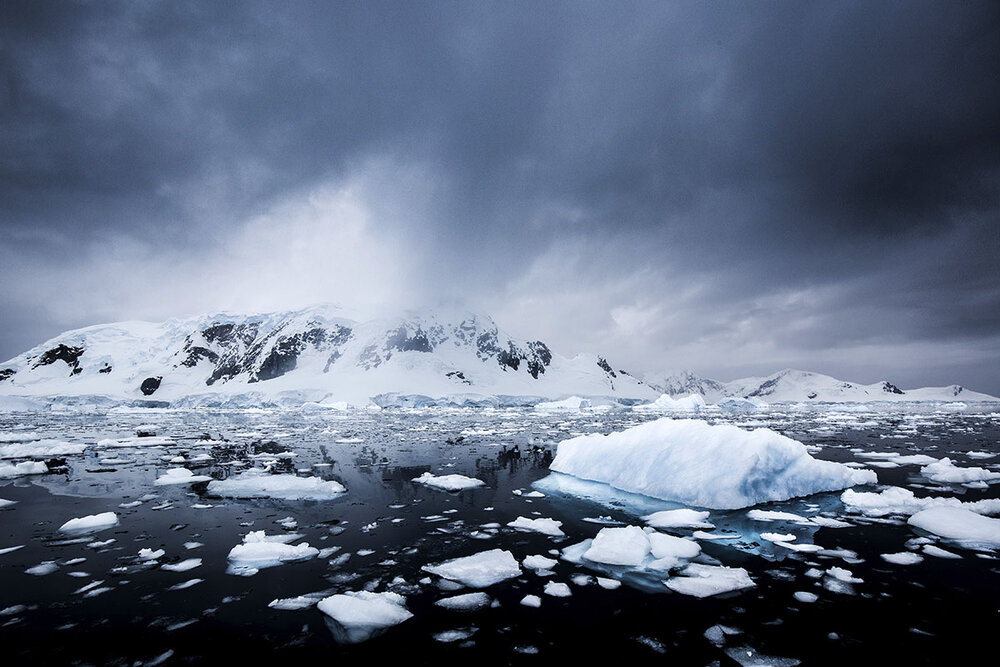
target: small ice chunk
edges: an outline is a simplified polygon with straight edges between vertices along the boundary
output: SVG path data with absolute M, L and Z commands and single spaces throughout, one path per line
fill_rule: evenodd
M 156 479 L 154 484 L 158 486 L 188 484 L 199 482 L 208 481 L 212 479 L 209 475 L 196 475 L 191 471 L 182 467 L 169 469 L 161 476 Z
M 269 608 L 285 611 L 291 611 L 305 609 L 315 606 L 323 596 L 323 594 L 312 594 L 298 596 L 291 598 L 281 598 L 273 600 L 267 604 Z
M 918 554 L 910 552 L 898 552 L 900 553 L 881 554 L 881 558 L 887 562 L 899 565 L 911 565 L 919 563 L 923 561 L 923 557 Z
M 863 583 L 863 579 L 855 577 L 851 571 L 846 569 L 834 566 L 826 570 L 827 575 L 839 581 L 846 583 Z
M 90 515 L 72 519 L 64 523 L 59 529 L 62 532 L 74 534 L 81 534 L 101 531 L 118 525 L 119 521 L 117 515 L 113 512 L 106 512 L 95 515 Z
M 58 570 L 59 566 L 53 561 L 43 561 L 43 562 L 24 571 L 28 574 L 38 576 L 42 576 L 50 574 Z
M 443 608 L 456 611 L 475 611 L 486 607 L 490 605 L 492 601 L 489 595 L 483 592 L 474 592 L 472 593 L 462 594 L 448 597 L 437 600 L 434 604 Z
M 1000 547 L 1000 520 L 983 516 L 962 508 L 954 507 L 934 507 L 914 514 L 908 521 L 910 525 L 949 539 L 972 546 Z
M 760 534 L 761 538 L 767 541 L 774 542 L 790 542 L 797 539 L 794 534 L 784 534 L 765 532 Z
M 405 597 L 396 593 L 388 592 L 377 593 L 365 591 L 351 591 L 325 598 L 319 601 L 318 608 L 336 623 L 333 627 L 336 638 L 343 643 L 360 643 L 385 630 L 410 618 L 414 615 L 405 608 Z
M 203 581 L 203 579 L 198 578 L 194 578 L 175 585 L 169 587 L 168 590 L 183 590 L 191 587 Z
M 529 555 L 521 562 L 525 568 L 535 570 L 552 570 L 558 562 L 557 560 L 548 558 L 541 555 Z
M 192 558 L 190 559 L 186 559 L 174 564 L 165 564 L 161 565 L 161 569 L 164 570 L 176 572 L 185 572 L 198 567 L 202 565 L 202 558 Z
M 255 531 L 248 534 L 244 539 L 243 543 L 233 547 L 228 556 L 232 573 L 250 575 L 255 574 L 258 569 L 276 566 L 288 562 L 292 562 L 310 559 L 318 555 L 319 550 L 304 543 L 297 545 L 291 545 L 284 542 L 287 538 L 297 539 L 301 536 L 266 536 L 263 531 Z
M 754 587 L 755 584 L 745 569 L 691 563 L 681 571 L 681 576 L 671 578 L 663 583 L 674 592 L 701 598 L 744 589 Z
M 343 485 L 335 481 L 322 479 L 317 477 L 300 477 L 290 474 L 271 474 L 258 470 L 251 470 L 225 480 L 214 480 L 208 484 L 207 493 L 214 496 L 237 498 L 270 498 L 288 500 L 331 500 L 339 497 L 348 491 Z
M 589 549 L 582 556 L 590 561 L 612 565 L 621 565 L 635 567 L 639 567 L 650 553 L 650 540 L 646 533 L 638 526 L 603 528 L 594 539 Z
M 944 483 L 964 483 L 982 481 L 991 481 L 1000 480 L 1000 472 L 996 472 L 983 468 L 975 467 L 963 468 L 954 465 L 950 458 L 944 458 L 921 469 L 921 474 L 933 481 Z
M 673 510 L 666 510 L 643 516 L 644 521 L 650 526 L 656 528 L 674 528 L 705 529 L 710 530 L 716 527 L 707 520 L 711 513 L 707 511 L 698 511 L 690 509 L 675 509 Z
M 747 512 L 747 517 L 752 520 L 765 522 L 782 521 L 802 525 L 809 525 L 813 522 L 808 518 L 794 513 L 778 511 L 753 509 Z
M 522 571 L 511 553 L 500 549 L 493 549 L 468 556 L 453 559 L 434 565 L 425 565 L 422 569 L 432 574 L 476 588 L 483 588 L 520 575 Z
M 665 570 L 674 569 L 690 559 L 694 558 L 701 553 L 701 546 L 696 542 L 678 537 L 655 532 L 647 532 L 651 554 L 655 560 L 649 564 L 650 569 Z
M 805 591 L 796 591 L 793 595 L 795 599 L 801 602 L 808 603 L 812 603 L 817 601 L 819 596 L 814 593 Z
M 933 545 L 927 544 L 922 546 L 922 551 L 927 555 L 934 557 L 948 559 L 961 559 L 962 556 Z
M 452 643 L 458 641 L 469 639 L 471 637 L 477 632 L 478 628 L 463 628 L 461 629 L 456 629 L 439 632 L 432 635 L 432 638 L 436 641 L 443 643 Z
M 618 588 L 622 585 L 621 581 L 615 579 L 602 577 L 597 577 L 597 582 L 600 587 L 609 590 L 613 590 Z
M 520 516 L 518 518 L 508 523 L 507 526 L 520 530 L 530 532 L 536 532 L 552 536 L 564 536 L 565 534 L 561 529 L 562 522 L 549 518 L 539 518 L 531 519 Z
M 555 597 L 568 597 L 572 595 L 572 593 L 569 586 L 565 583 L 549 581 L 545 584 L 544 593 L 547 595 Z
M 19 501 L 16 501 L 5 499 L 0 498 L 0 509 L 4 509 L 12 506 Z
M 429 472 L 425 472 L 421 476 L 412 479 L 413 482 L 434 488 L 449 491 L 457 491 L 485 486 L 485 482 L 481 480 L 457 474 L 453 474 L 440 476 L 436 476 Z
M 0 464 L 0 479 L 5 479 L 28 475 L 44 474 L 48 472 L 48 466 L 43 462 L 27 461 L 22 463 L 12 464 Z
M 520 602 L 521 605 L 529 607 L 538 608 L 541 606 L 541 598 L 536 595 L 530 594 L 523 597 Z
M 147 548 L 139 549 L 138 556 L 141 560 L 154 560 L 159 558 L 165 555 L 165 550 L 161 549 L 155 550 Z

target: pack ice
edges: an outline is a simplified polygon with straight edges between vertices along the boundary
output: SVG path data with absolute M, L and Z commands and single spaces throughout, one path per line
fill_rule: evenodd
M 561 442 L 550 470 L 578 478 L 605 483 L 616 489 L 692 506 L 714 509 L 734 509 L 877 482 L 876 474 L 869 470 L 856 470 L 840 464 L 813 458 L 802 443 L 765 428 L 748 431 L 729 425 L 711 425 L 699 420 L 664 418 L 611 434 L 581 436 Z

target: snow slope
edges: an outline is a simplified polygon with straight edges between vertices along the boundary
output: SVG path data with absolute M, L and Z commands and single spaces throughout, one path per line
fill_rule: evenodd
M 436 311 L 368 321 L 349 320 L 337 307 L 319 306 L 297 311 L 251 315 L 217 314 L 156 323 L 126 322 L 94 326 L 66 332 L 0 365 L 0 396 L 107 396 L 117 400 L 140 399 L 174 402 L 185 398 L 189 404 L 252 393 L 261 401 L 292 394 L 304 401 L 346 401 L 365 405 L 370 398 L 386 393 L 415 394 L 436 397 L 456 395 L 561 397 L 572 394 L 651 400 L 660 394 L 628 374 L 615 370 L 602 358 L 586 354 L 567 359 L 553 352 L 541 341 L 519 341 L 500 331 L 490 317 L 459 311 Z

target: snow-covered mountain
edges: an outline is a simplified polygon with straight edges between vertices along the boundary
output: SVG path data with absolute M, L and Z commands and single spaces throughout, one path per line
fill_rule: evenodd
M 334 306 L 319 306 L 297 311 L 251 315 L 217 314 L 157 323 L 129 322 L 100 325 L 66 332 L 0 365 L 0 395 L 39 396 L 103 395 L 118 399 L 173 401 L 189 396 L 253 394 L 268 398 L 293 393 L 306 399 L 366 403 L 370 397 L 386 393 L 419 394 L 436 397 L 459 394 L 529 396 L 555 398 L 576 394 L 638 400 L 654 399 L 660 394 L 629 374 L 614 368 L 602 357 L 586 354 L 567 359 L 553 352 L 544 342 L 517 340 L 503 333 L 489 317 L 460 311 L 436 311 L 368 321 L 352 320 Z
M 997 397 L 969 390 L 959 385 L 902 390 L 887 380 L 868 385 L 843 381 L 823 374 L 791 369 L 786 369 L 765 377 L 753 377 L 724 382 L 699 377 L 688 371 L 666 376 L 662 379 L 647 378 L 648 384 L 664 393 L 674 397 L 700 393 L 710 404 L 726 397 L 753 398 L 769 403 L 798 402 L 827 403 L 902 402 L 936 401 L 941 402 L 968 401 L 974 402 L 1000 401 Z
M 318 306 L 296 311 L 248 315 L 222 313 L 156 323 L 128 322 L 99 325 L 66 332 L 0 365 L 0 397 L 58 397 L 71 403 L 74 397 L 105 397 L 112 402 L 153 401 L 181 405 L 198 405 L 326 402 L 420 404 L 422 397 L 449 398 L 459 405 L 489 403 L 495 396 L 514 403 L 579 396 L 609 398 L 624 403 L 649 402 L 664 394 L 677 397 L 697 393 L 712 404 L 726 397 L 758 399 L 767 403 L 794 402 L 828 403 L 835 402 L 996 401 L 1000 399 L 956 386 L 903 390 L 886 381 L 866 386 L 804 371 L 785 370 L 770 376 L 721 382 L 686 372 L 642 380 L 596 355 L 560 356 L 541 341 L 516 340 L 500 330 L 490 317 L 463 311 L 441 310 L 370 320 L 351 318 L 335 306 Z

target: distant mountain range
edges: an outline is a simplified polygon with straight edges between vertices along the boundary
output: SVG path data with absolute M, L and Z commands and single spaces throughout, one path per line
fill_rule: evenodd
M 351 319 L 335 306 L 318 306 L 296 311 L 249 315 L 224 313 L 156 323 L 126 322 L 100 325 L 68 331 L 0 365 L 0 397 L 101 397 L 111 401 L 166 405 L 282 404 L 310 402 L 391 403 L 400 397 L 455 397 L 455 404 L 484 404 L 492 399 L 514 404 L 573 396 L 602 397 L 628 404 L 654 400 L 663 393 L 677 397 L 699 392 L 710 403 L 725 397 L 755 398 L 768 402 L 996 401 L 1000 399 L 954 386 L 902 391 L 887 381 L 865 386 L 803 371 L 786 370 L 767 377 L 720 382 L 686 372 L 661 378 L 649 378 L 623 370 L 601 355 L 583 354 L 570 358 L 559 355 L 543 342 L 514 339 L 501 331 L 490 317 L 469 312 L 440 310 L 365 321 Z

